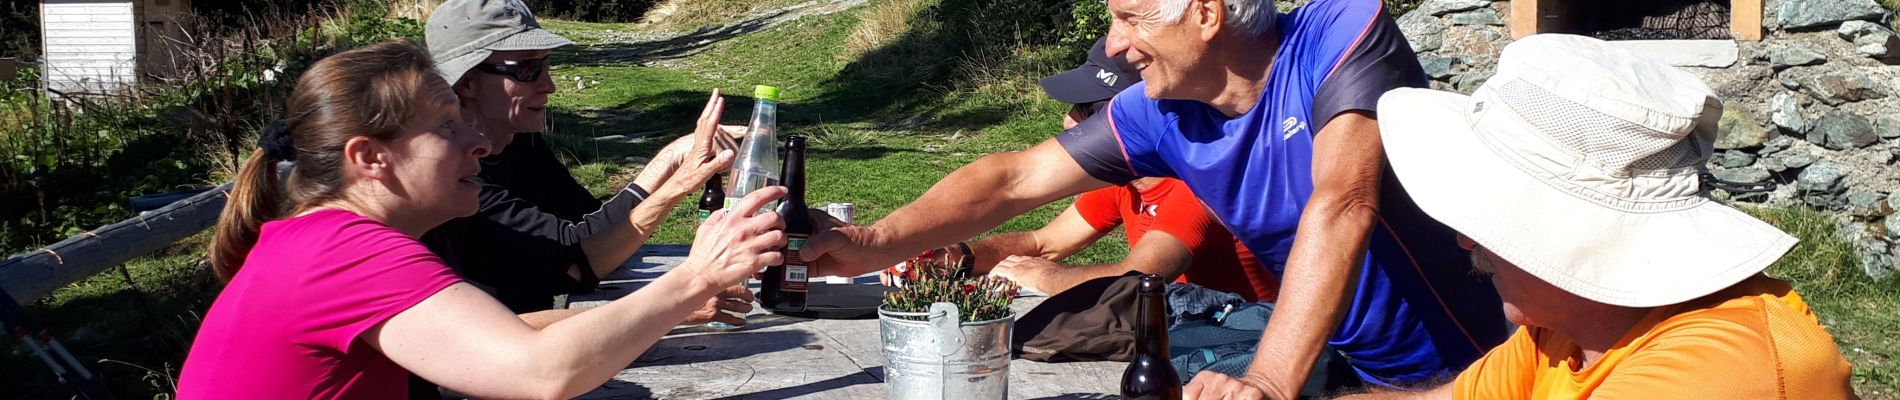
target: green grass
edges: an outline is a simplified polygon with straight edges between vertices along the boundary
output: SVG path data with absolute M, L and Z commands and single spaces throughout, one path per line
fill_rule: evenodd
M 120 398 L 158 398 L 172 394 L 176 377 L 203 315 L 220 286 L 200 260 L 210 235 L 206 233 L 189 238 L 157 253 L 130 261 L 121 269 L 112 269 L 58 290 L 46 298 L 26 306 L 28 314 L 51 332 L 94 372 L 105 378 L 106 387 Z M 0 352 L 0 364 L 8 365 L 7 379 L 0 379 L 0 392 L 11 398 L 67 398 L 67 392 L 53 380 L 51 372 L 29 352 L 9 339 Z
M 626 158 L 648 156 L 662 143 L 686 132 L 709 91 L 716 86 L 729 96 L 723 124 L 743 124 L 749 115 L 751 85 L 769 84 L 781 87 L 781 135 L 804 135 L 814 138 L 809 163 L 811 203 L 850 202 L 857 204 L 860 222 L 872 222 L 920 195 L 941 177 L 988 152 L 1022 150 L 1059 132 L 1059 118 L 1066 105 L 1043 99 L 1032 75 L 1013 76 L 1014 89 L 998 90 L 977 84 L 924 89 L 933 99 L 915 107 L 922 115 L 883 110 L 893 94 L 862 90 L 876 85 L 861 85 L 847 69 L 861 59 L 847 59 L 846 40 L 862 20 L 861 14 L 878 6 L 874 4 L 849 12 L 805 18 L 782 26 L 720 41 L 703 53 L 679 60 L 677 69 L 623 65 L 564 66 L 556 70 L 556 79 L 574 76 L 601 83 L 576 92 L 567 82 L 550 100 L 560 111 L 554 120 L 559 144 L 577 146 L 566 151 L 578 171 L 604 170 L 608 173 L 576 175 L 599 194 L 624 185 L 639 164 Z M 690 243 L 694 198 L 678 207 L 649 243 Z M 1025 230 L 1040 227 L 1069 204 L 1062 200 L 1013 219 L 993 232 Z M 1078 255 L 1073 262 L 1111 262 L 1126 254 L 1119 234 Z M 658 131 L 656 137 L 638 145 L 604 146 L 583 137 Z M 608 28 L 603 25 L 548 21 L 548 28 L 572 37 Z M 557 53 L 556 62 L 586 63 L 589 48 Z M 1054 51 L 1044 51 L 1030 61 L 1054 66 Z M 981 119 L 981 124 L 937 124 L 945 119 Z M 1032 70 L 1039 74 L 1060 69 L 1011 66 L 1016 70 Z M 912 67 L 898 62 L 888 67 Z
M 1837 223 L 1828 215 L 1805 209 L 1751 209 L 1750 213 L 1802 239 L 1799 245 L 1766 271 L 1772 276 L 1791 282 L 1835 338 L 1841 350 L 1854 366 L 1854 382 L 1862 397 L 1870 399 L 1900 397 L 1900 365 L 1895 358 L 1900 356 L 1900 342 L 1893 339 L 1900 336 L 1900 318 L 1892 311 L 1900 308 L 1900 283 L 1893 279 L 1873 281 L 1863 273 L 1852 245 L 1841 237 Z
M 1890 11 L 1900 11 L 1900 0 L 1880 0 L 1880 4 Z M 1896 29 L 1900 29 L 1900 19 L 1895 19 L 1890 22 L 1891 26 Z

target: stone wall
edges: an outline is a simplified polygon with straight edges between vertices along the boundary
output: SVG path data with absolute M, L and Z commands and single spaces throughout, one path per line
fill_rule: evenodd
M 1879 279 L 1900 270 L 1900 192 L 1900 85 L 1900 68 L 1889 64 L 1900 58 L 1900 43 L 1886 24 L 1893 15 L 1871 0 L 1766 0 L 1763 18 L 1768 30 L 1761 42 L 1740 42 L 1737 61 L 1724 68 L 1683 67 L 1703 78 L 1724 100 L 1723 135 L 1709 169 L 1718 177 L 1729 182 L 1777 184 L 1773 191 L 1745 193 L 1717 190 L 1715 196 L 1737 202 L 1783 207 L 1811 207 L 1837 216 L 1844 233 L 1860 252 L 1864 271 Z M 1500 49 L 1510 42 L 1508 1 L 1476 0 L 1427 0 L 1417 9 L 1397 18 L 1436 89 L 1469 93 L 1491 75 Z

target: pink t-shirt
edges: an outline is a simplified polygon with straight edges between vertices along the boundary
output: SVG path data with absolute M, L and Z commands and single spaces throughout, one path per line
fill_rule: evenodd
M 367 330 L 461 280 L 417 240 L 377 221 L 343 210 L 322 210 L 305 216 L 264 223 L 258 242 L 240 271 L 212 304 L 184 364 L 178 386 L 180 399 L 393 399 L 406 397 L 407 372 L 358 337 Z

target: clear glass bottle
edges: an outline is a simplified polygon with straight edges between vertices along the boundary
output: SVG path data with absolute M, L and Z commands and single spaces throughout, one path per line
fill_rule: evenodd
M 779 185 L 782 166 L 779 157 L 779 145 L 776 135 L 776 105 L 780 92 L 776 87 L 760 85 L 755 87 L 755 107 L 748 131 L 730 171 L 731 183 L 726 191 L 725 208 L 731 208 L 742 198 L 754 191 L 765 187 Z M 777 204 L 773 203 L 765 206 L 761 211 L 776 209 Z

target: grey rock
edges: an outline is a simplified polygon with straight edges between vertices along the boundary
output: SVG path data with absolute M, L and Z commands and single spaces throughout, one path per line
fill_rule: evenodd
M 1756 156 L 1742 151 L 1735 150 L 1724 152 L 1714 161 L 1717 165 L 1728 168 L 1739 168 L 1753 165 L 1756 161 Z
M 1887 96 L 1877 89 L 1877 84 L 1865 75 L 1843 70 L 1837 70 L 1812 76 L 1802 81 L 1801 86 L 1807 90 L 1813 97 L 1829 105 L 1837 105 L 1865 100 L 1882 98 Z
M 1796 187 L 1804 192 L 1829 193 L 1837 192 L 1841 187 L 1841 182 L 1847 172 L 1841 167 L 1829 161 L 1821 161 L 1809 166 L 1800 173 L 1797 178 Z
M 1883 209 L 1888 194 L 1862 189 L 1849 189 L 1845 196 L 1847 211 L 1852 215 L 1862 217 L 1872 217 L 1886 214 L 1888 210 Z
M 1467 73 L 1455 76 L 1452 82 L 1458 92 L 1465 93 L 1472 93 L 1479 86 L 1488 80 L 1489 75 Z
M 1880 59 L 1886 58 L 1888 53 L 1888 47 L 1883 39 L 1881 43 L 1872 43 L 1860 45 L 1856 47 L 1856 51 L 1859 53 L 1873 58 Z
M 1894 239 L 1900 239 L 1900 217 L 1890 215 L 1889 217 L 1885 218 L 1883 223 L 1885 232 L 1887 234 L 1887 238 Z
M 1420 63 L 1427 75 L 1434 79 L 1438 79 L 1442 80 L 1450 77 L 1454 75 L 1454 68 L 1463 62 L 1459 58 L 1434 55 L 1422 55 L 1418 57 Z
M 1756 153 L 1763 157 L 1780 152 L 1789 148 L 1793 145 L 1793 139 L 1786 136 L 1775 136 L 1764 143 L 1764 147 Z
M 1417 13 L 1421 13 L 1433 16 L 1442 16 L 1449 13 L 1468 11 L 1489 6 L 1492 2 L 1489 0 L 1431 0 L 1422 4 L 1413 12 Z
M 1860 256 L 1865 275 L 1876 281 L 1885 279 L 1900 271 L 1900 259 L 1889 255 L 1878 254 L 1863 252 Z
M 1895 259 L 1891 238 L 1885 239 L 1881 238 L 1879 234 L 1883 230 L 1880 223 L 1869 224 L 1851 223 L 1844 228 L 1844 235 L 1853 244 L 1864 272 L 1868 276 L 1876 280 L 1886 278 L 1900 271 L 1900 260 Z
M 1835 29 L 1835 33 L 1844 40 L 1858 44 L 1863 44 L 1863 40 L 1868 40 L 1868 38 L 1875 38 L 1884 39 L 1884 35 L 1890 35 L 1894 32 L 1890 29 L 1877 23 L 1865 21 L 1856 21 L 1844 21 L 1840 26 Z
M 1792 90 L 1800 90 L 1802 87 L 1802 83 L 1790 74 L 1783 74 L 1775 78 L 1785 89 Z
M 1770 101 L 1771 113 L 1771 123 L 1785 132 L 1793 134 L 1804 134 L 1808 128 L 1807 123 L 1801 114 L 1798 101 L 1793 93 L 1784 91 L 1776 94 Z
M 1840 208 L 1845 204 L 1837 193 L 1827 192 L 1802 192 L 1799 197 L 1802 202 L 1810 206 L 1818 209 L 1835 210 Z
M 1876 59 L 1885 59 L 1890 52 L 1888 46 L 1884 44 L 1869 44 L 1856 47 L 1856 51 L 1861 54 Z
M 1825 57 L 1819 53 L 1802 47 L 1788 46 L 1780 46 L 1768 49 L 1767 54 L 1769 64 L 1775 71 L 1791 67 L 1823 64 L 1827 61 Z
M 1875 125 L 1875 130 L 1880 138 L 1889 140 L 1900 139 L 1900 115 L 1889 114 L 1885 114 L 1876 119 Z
M 1761 147 L 1763 143 L 1769 136 L 1769 131 L 1750 118 L 1751 110 L 1745 106 L 1738 104 L 1732 107 L 1725 107 L 1724 112 L 1719 122 L 1720 138 L 1714 143 L 1714 147 L 1721 150 L 1742 149 Z
M 1758 168 L 1739 168 L 1731 169 L 1717 168 L 1710 171 L 1717 178 L 1726 181 L 1740 183 L 1757 183 L 1766 181 L 1771 176 L 1769 172 Z
M 1504 22 L 1495 10 L 1488 8 L 1482 8 L 1478 10 L 1450 15 L 1449 20 L 1454 25 L 1478 25 L 1503 26 Z
M 1817 144 L 1830 149 L 1837 150 L 1865 147 L 1877 142 L 1878 138 L 1871 123 L 1867 119 L 1846 110 L 1836 110 L 1824 116 L 1816 122 L 1814 131 L 1810 133 L 1810 138 L 1819 135 L 1823 140 Z
M 1856 45 L 1856 50 L 1862 54 L 1877 58 L 1885 58 L 1887 51 L 1886 44 L 1890 38 L 1894 36 L 1894 32 L 1886 26 L 1871 22 L 1857 20 L 1844 22 L 1835 31 L 1838 36 Z
M 1795 169 L 1804 168 L 1809 166 L 1814 163 L 1817 159 L 1814 155 L 1804 152 L 1783 154 L 1779 158 L 1782 165 L 1788 168 Z
M 1441 20 L 1426 13 L 1414 11 L 1407 14 L 1397 20 L 1402 32 L 1415 52 L 1425 52 L 1439 49 L 1442 45 L 1443 36 L 1446 26 Z
M 1777 21 L 1782 29 L 1798 29 L 1829 26 L 1851 20 L 1879 20 L 1888 12 L 1873 0 L 1784 0 L 1777 16 Z
M 1787 171 L 1789 168 L 1784 163 L 1783 158 L 1779 157 L 1761 157 L 1758 161 L 1757 165 L 1762 168 L 1770 172 L 1779 173 Z

